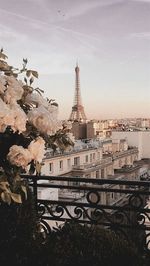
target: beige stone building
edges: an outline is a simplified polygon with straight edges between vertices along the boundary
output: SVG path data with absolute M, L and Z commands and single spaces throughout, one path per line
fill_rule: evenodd
M 102 141 L 92 141 L 86 142 L 78 141 L 78 145 L 75 145 L 74 149 L 71 151 L 63 154 L 57 153 L 54 156 L 50 151 L 48 151 L 44 160 L 44 165 L 42 169 L 42 175 L 51 175 L 55 176 L 59 175 L 63 175 L 94 178 L 107 178 L 114 175 L 115 170 L 121 169 L 125 166 L 133 166 L 134 162 L 138 160 L 138 149 L 134 147 L 135 148 L 129 148 L 125 139 L 116 140 L 106 139 Z M 136 172 L 137 176 L 139 174 Z
M 86 139 L 87 137 L 87 124 L 82 122 L 72 122 L 72 127 L 71 131 L 73 134 L 76 140 L 77 139 Z
M 96 120 L 92 120 L 85 123 L 76 121 L 75 123 L 75 120 L 72 124 L 72 128 L 71 131 L 75 137 L 75 139 L 93 139 L 109 137 L 111 136 L 111 130 L 109 127 L 109 121 L 107 120 L 98 121 Z
M 111 130 L 109 128 L 109 124 L 107 120 L 98 121 L 96 120 L 92 120 L 87 123 L 87 138 L 90 139 L 90 138 L 93 139 L 99 138 L 110 137 L 111 133 Z
M 112 139 L 123 139 L 123 138 L 127 140 L 129 146 L 132 147 L 137 147 L 139 152 L 138 156 L 138 160 L 140 160 L 146 158 L 150 158 L 150 131 L 113 131 L 112 134 Z

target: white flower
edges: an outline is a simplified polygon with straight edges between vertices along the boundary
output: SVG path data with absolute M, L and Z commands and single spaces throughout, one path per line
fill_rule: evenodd
M 28 116 L 29 122 L 35 126 L 39 131 L 43 133 L 47 133 L 47 130 L 49 126 L 49 114 L 46 109 L 41 106 L 37 108 L 32 109 L 34 110 L 29 111 Z
M 26 115 L 19 105 L 16 103 L 6 104 L 0 97 L 0 132 L 4 132 L 7 127 L 10 126 L 14 132 L 19 131 L 19 133 L 26 131 L 26 125 L 27 117 Z
M 26 103 L 30 104 L 34 104 L 38 107 L 42 105 L 42 106 L 47 107 L 48 107 L 48 103 L 39 93 L 35 93 L 33 92 L 31 93 L 30 93 L 26 96 L 25 101 Z
M 32 157 L 28 149 L 24 149 L 22 146 L 13 145 L 9 150 L 9 152 L 7 156 L 7 158 L 13 166 L 14 164 L 15 166 L 24 168 L 31 162 L 32 158 Z
M 50 103 L 45 99 L 38 93 L 33 92 L 31 93 L 30 93 L 26 96 L 25 101 L 27 103 L 31 104 L 35 104 L 37 108 L 38 107 L 42 106 L 46 109 L 52 114 L 53 114 L 57 115 L 58 113 L 58 106 L 57 106 L 50 102 Z
M 17 103 L 11 103 L 10 106 L 11 111 L 13 116 L 14 116 L 14 123 L 12 127 L 12 128 L 14 132 L 19 131 L 19 133 L 21 133 L 25 131 L 26 131 L 26 127 L 27 117 L 25 113 Z
M 14 124 L 14 116 L 12 112 L 10 110 L 9 106 L 5 104 L 1 98 L 0 99 L 0 132 L 4 132 L 7 126 L 13 126 Z
M 58 115 L 58 106 L 57 106 L 53 104 L 49 103 L 47 107 L 47 109 L 51 114 Z
M 29 122 L 35 126 L 41 133 L 44 133 L 48 135 L 52 135 L 55 134 L 58 129 L 59 124 L 58 126 L 57 116 L 53 114 L 50 114 L 50 112 L 42 106 L 41 106 L 37 108 L 32 109 L 34 110 L 29 111 L 28 116 Z
M 7 127 L 3 122 L 3 121 L 0 117 L 0 133 L 4 133 Z
M 6 90 L 5 83 L 6 85 L 6 81 L 4 77 L 5 76 L 0 76 L 0 94 L 4 94 L 4 91 Z
M 5 78 L 8 85 L 7 84 L 7 88 L 4 94 L 4 101 L 7 103 L 15 102 L 21 99 L 24 91 L 21 85 L 21 83 L 12 76 L 9 76 L 5 77 Z
M 33 160 L 36 161 L 41 162 L 44 157 L 45 151 L 45 140 L 44 142 L 43 138 L 39 137 L 38 138 L 32 141 L 28 147 L 28 151 L 29 150 Z

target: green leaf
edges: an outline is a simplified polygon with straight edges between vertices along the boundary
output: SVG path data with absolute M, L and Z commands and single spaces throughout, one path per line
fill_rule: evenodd
M 34 161 L 31 161 L 30 166 L 29 173 L 30 175 L 34 174 L 35 170 L 35 168 Z
M 21 188 L 25 195 L 25 199 L 27 199 L 27 191 L 26 187 L 22 185 Z
M 4 59 L 4 60 L 8 58 L 3 52 L 0 52 L 0 58 Z
M 2 192 L 0 196 L 1 196 L 2 201 L 8 203 L 10 206 L 11 202 L 11 198 L 10 193 L 4 192 Z
M 26 72 L 26 76 L 29 77 L 31 76 L 32 71 L 31 70 L 27 70 Z
M 27 85 L 27 80 L 25 76 L 24 79 L 24 80 Z
M 32 76 L 30 79 L 30 85 L 33 83 L 34 79 Z
M 50 104 L 56 106 L 58 107 L 58 104 L 55 102 Z
M 14 73 L 13 74 L 13 75 L 16 79 L 18 76 L 18 74 Z
M 17 175 L 16 173 L 14 179 L 16 181 L 20 181 L 21 179 L 20 175 L 19 174 L 18 172 Z M 18 171 L 18 169 L 16 170 Z
M 44 90 L 41 89 L 37 87 L 36 90 L 41 91 L 39 92 L 44 93 Z
M 17 203 L 22 203 L 21 196 L 20 194 L 12 193 L 10 193 L 10 195 L 13 201 Z
M 28 61 L 26 57 L 26 59 L 23 58 L 23 61 L 26 65 Z
M 39 89 L 37 88 L 33 89 L 39 93 L 39 95 L 43 96 L 42 95 Z
M 2 182 L 0 182 L 0 188 L 1 190 L 6 192 L 10 192 L 9 185 L 9 183 L 4 181 Z
M 6 64 L 8 63 L 2 60 L 0 60 L 0 70 L 5 71 L 6 74 L 8 70 L 9 72 L 10 70 L 10 68 L 8 64 Z
M 35 163 L 36 174 L 39 175 L 41 174 L 41 167 L 42 167 L 40 163 L 38 162 Z
M 33 71 L 32 69 L 32 75 L 37 78 L 38 78 L 38 72 L 37 71 Z

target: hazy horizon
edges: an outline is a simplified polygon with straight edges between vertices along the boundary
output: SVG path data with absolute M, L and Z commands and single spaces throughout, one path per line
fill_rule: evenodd
M 54 99 L 58 102 L 60 110 L 60 119 L 67 119 L 70 115 L 74 97 L 75 74 L 74 70 L 77 59 L 80 67 L 80 79 L 82 100 L 85 110 L 86 115 L 88 119 L 108 119 L 140 117 L 146 118 L 150 117 L 150 80 L 149 76 L 150 72 L 150 0 L 78 0 L 74 1 L 70 0 L 6 0 L 4 1 L 0 0 L 0 32 L 1 40 L 0 44 L 9 58 L 9 62 L 15 66 L 20 66 L 23 58 L 28 58 L 29 64 L 29 68 L 36 69 L 39 73 L 39 81 L 35 84 L 45 91 L 45 95 L 50 98 Z

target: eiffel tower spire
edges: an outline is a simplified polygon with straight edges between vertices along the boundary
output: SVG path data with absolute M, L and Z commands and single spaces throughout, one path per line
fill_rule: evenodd
M 74 104 L 72 108 L 72 110 L 69 120 L 72 121 L 80 121 L 85 122 L 87 119 L 84 111 L 84 107 L 83 107 L 81 99 L 80 84 L 79 72 L 80 70 L 78 65 L 78 61 L 76 64 L 75 71 L 75 89 Z

